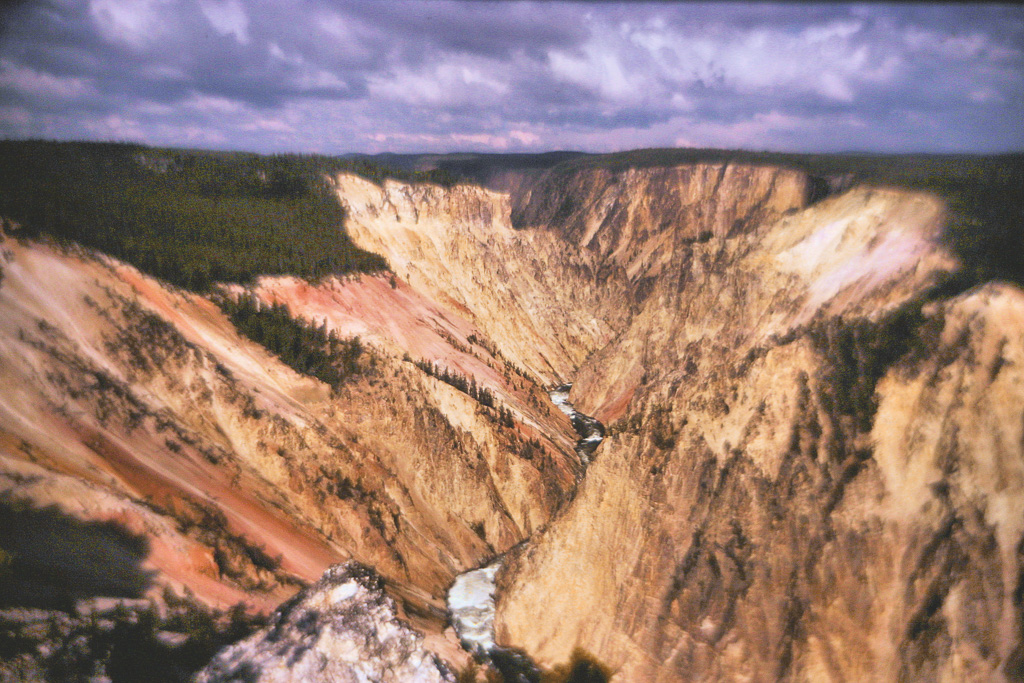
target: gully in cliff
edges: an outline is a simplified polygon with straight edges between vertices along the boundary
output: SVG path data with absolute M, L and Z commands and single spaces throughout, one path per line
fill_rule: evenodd
M 541 671 L 526 654 L 514 649 L 497 645 L 494 636 L 496 577 L 502 565 L 502 555 L 486 565 L 457 576 L 448 592 L 447 602 L 451 620 L 463 647 L 479 660 L 490 664 L 499 671 L 506 683 L 539 683 Z M 568 398 L 572 384 L 563 384 L 548 391 L 551 401 L 569 417 L 579 437 L 575 449 L 584 465 L 589 464 L 591 456 L 603 439 L 605 431 L 603 424 L 594 418 L 577 412 Z

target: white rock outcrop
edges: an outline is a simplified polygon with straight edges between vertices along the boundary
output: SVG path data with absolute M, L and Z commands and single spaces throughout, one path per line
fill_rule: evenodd
M 265 628 L 248 638 L 222 651 L 195 678 L 196 683 L 243 681 L 266 683 L 304 682 L 360 683 L 367 682 L 454 682 L 455 678 L 445 665 L 422 647 L 421 636 L 397 619 L 394 602 L 384 593 L 382 580 L 373 570 L 354 562 L 331 566 L 320 580 L 278 608 Z

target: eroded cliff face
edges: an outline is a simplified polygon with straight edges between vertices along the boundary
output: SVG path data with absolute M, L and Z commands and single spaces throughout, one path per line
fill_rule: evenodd
M 745 164 L 696 164 L 674 168 L 553 170 L 516 178 L 510 195 L 462 184 L 449 188 L 340 176 L 334 180 L 354 242 L 387 258 L 395 275 L 306 281 L 278 277 L 222 289 L 229 296 L 250 296 L 366 346 L 363 372 L 336 390 L 286 367 L 264 349 L 240 337 L 210 299 L 176 292 L 109 259 L 6 238 L 0 290 L 0 486 L 12 496 L 86 520 L 114 521 L 150 541 L 142 569 L 153 572 L 151 588 L 187 586 L 207 602 L 269 608 L 339 560 L 355 559 L 379 571 L 403 618 L 428 635 L 426 646 L 454 663 L 464 661 L 444 623 L 443 594 L 455 575 L 511 549 L 498 576 L 497 639 L 549 667 L 564 664 L 579 647 L 618 673 L 615 680 L 1020 680 L 1024 572 L 1024 292 L 1001 282 L 958 293 L 945 286 L 960 264 L 939 245 L 945 207 L 929 194 L 858 187 L 807 206 L 812 184 L 798 171 Z M 609 428 L 585 475 L 569 422 L 543 391 L 571 380 L 573 404 Z M 493 408 L 422 370 L 428 366 L 454 373 L 493 395 Z
M 512 412 L 524 435 L 550 441 L 566 451 L 571 450 L 573 439 L 571 429 L 548 400 L 543 388 L 519 365 L 503 355 L 495 342 L 463 315 L 438 304 L 403 281 L 391 276 L 365 276 L 343 279 L 331 278 L 314 285 L 297 278 L 261 277 L 253 288 L 231 286 L 224 288 L 233 295 L 245 293 L 268 305 L 284 304 L 292 316 L 313 325 L 319 325 L 343 338 L 359 338 L 384 353 L 407 363 L 425 363 L 472 380 L 478 388 L 491 393 L 497 405 Z M 579 463 L 569 459 L 558 459 L 555 468 L 568 468 L 580 475 Z M 524 512 L 525 517 L 548 516 L 554 504 L 549 502 L 543 509 Z M 549 482 L 564 488 L 566 471 L 548 475 Z M 508 492 L 512 497 L 529 488 L 517 484 Z M 454 414 L 453 420 L 463 421 Z
M 604 291 L 597 291 L 592 285 L 593 258 L 568 247 L 556 234 L 543 231 L 516 231 L 511 227 L 509 196 L 473 186 L 460 185 L 451 188 L 386 181 L 381 187 L 351 174 L 337 177 L 337 193 L 346 210 L 346 226 L 356 245 L 383 255 L 400 279 L 469 319 L 493 339 L 504 356 L 545 383 L 554 384 L 569 376 L 588 355 L 608 341 L 625 319 L 620 306 L 601 303 L 624 299 L 625 289 L 615 282 Z
M 6 238 L 0 290 L 0 493 L 17 509 L 54 509 L 72 521 L 115 524 L 138 541 L 121 565 L 103 570 L 133 578 L 117 595 L 159 597 L 165 586 L 221 608 L 240 602 L 267 611 L 333 563 L 351 558 L 377 568 L 412 624 L 434 636 L 427 645 L 458 661 L 455 638 L 439 639 L 445 624 L 443 596 L 454 576 L 525 539 L 570 496 L 580 471 L 567 419 L 548 404 L 542 390 L 486 351 L 494 345 L 465 321 L 385 278 L 325 282 L 319 290 L 298 281 L 268 281 L 260 292 L 315 309 L 318 291 L 329 293 L 320 305 L 343 335 L 345 319 L 361 319 L 366 342 L 360 372 L 336 391 L 287 367 L 261 347 L 241 337 L 209 299 L 174 291 L 122 264 L 85 253 Z M 67 553 L 39 547 L 15 547 L 17 565 L 36 562 L 53 585 L 32 585 L 44 606 L 92 596 L 75 581 L 82 571 L 71 542 Z M 502 392 L 491 408 L 425 372 L 400 351 L 408 339 L 417 360 L 448 362 Z
M 634 297 L 643 297 L 643 280 L 661 275 L 674 262 L 677 252 L 695 242 L 744 233 L 782 214 L 805 206 L 810 184 L 804 172 L 774 167 L 726 163 L 709 163 L 667 168 L 646 168 L 617 171 L 599 168 L 567 172 L 556 167 L 520 187 L 512 199 L 510 219 L 517 228 L 554 229 L 579 248 L 593 253 L 605 271 L 622 270 L 631 283 Z
M 573 377 L 585 360 L 623 330 L 649 294 L 654 281 L 692 245 L 713 235 L 734 235 L 805 204 L 808 180 L 800 171 L 725 163 L 617 172 L 601 170 L 563 174 L 548 172 L 518 180 L 512 195 L 463 184 L 451 188 L 386 181 L 380 186 L 354 175 L 342 174 L 335 179 L 338 195 L 347 212 L 347 229 L 357 245 L 385 256 L 400 278 L 464 315 L 488 334 L 505 356 L 551 386 Z
M 860 188 L 739 234 L 723 234 L 694 245 L 661 279 L 628 330 L 586 363 L 573 390 L 580 407 L 611 423 L 609 432 L 572 505 L 544 534 L 509 562 L 498 607 L 499 640 L 519 645 L 548 665 L 565 660 L 579 646 L 618 671 L 622 680 L 984 680 L 1019 677 L 1023 502 L 1021 342 L 1018 318 L 1024 298 L 1015 286 L 994 284 L 947 299 L 936 288 L 958 264 L 936 244 L 943 221 L 943 206 L 930 196 Z

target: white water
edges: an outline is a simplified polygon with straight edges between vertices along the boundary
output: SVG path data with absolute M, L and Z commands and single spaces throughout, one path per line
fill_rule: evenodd
M 548 391 L 550 399 L 561 411 L 569 417 L 581 438 L 577 443 L 576 451 L 584 465 L 590 465 L 590 456 L 604 437 L 604 430 L 598 421 L 577 411 L 569 400 L 572 384 L 568 383 L 557 387 Z
M 487 565 L 458 575 L 448 592 L 447 603 L 453 625 L 465 649 L 482 658 L 492 657 L 497 653 L 509 651 L 497 646 L 494 639 L 495 599 L 495 581 L 503 559 L 499 557 Z M 589 456 L 603 438 L 603 427 L 597 420 L 577 412 L 568 399 L 572 384 L 565 384 L 548 391 L 551 401 L 572 420 L 574 428 L 581 437 L 577 444 L 576 451 L 585 465 L 589 463 Z M 536 667 L 523 655 L 518 655 L 522 661 L 523 670 L 536 671 Z
M 572 384 L 565 384 L 548 391 L 550 399 L 560 410 L 571 418 L 571 417 L 577 413 L 568 399 Z
M 502 564 L 499 559 L 490 564 L 462 574 L 457 577 L 448 592 L 447 601 L 453 624 L 465 648 L 476 654 L 484 656 L 495 647 L 494 636 L 494 626 L 495 606 L 494 599 L 496 575 Z

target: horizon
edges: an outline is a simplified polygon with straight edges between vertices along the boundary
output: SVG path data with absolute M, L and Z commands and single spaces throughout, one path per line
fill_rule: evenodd
M 88 0 L 25 1 L 0 9 L 0 138 L 131 142 L 161 147 L 326 155 L 538 153 L 559 149 L 595 154 L 647 149 L 711 149 L 810 154 L 1011 154 L 1024 150 L 1024 9 L 1015 5 L 796 4 L 446 1 L 402 0 L 390 3 L 319 0 Z
M 642 147 L 596 152 L 574 149 L 549 149 L 534 151 L 457 150 L 446 152 L 430 150 L 411 152 L 400 152 L 388 150 L 377 152 L 346 152 L 330 153 L 287 150 L 266 152 L 244 148 L 153 144 L 143 141 L 103 139 L 67 139 L 28 137 L 24 138 L 1 136 L 0 143 L 26 143 L 81 144 L 137 146 L 169 152 L 248 154 L 259 156 L 321 156 L 329 158 L 400 156 L 410 157 L 503 156 L 535 157 L 558 154 L 589 156 L 609 156 L 648 151 L 680 151 L 713 153 L 808 157 L 817 156 L 852 157 L 940 157 L 963 158 L 971 157 L 988 158 L 1024 155 L 1024 147 L 1000 152 L 946 152 L 912 151 L 900 152 L 845 150 L 822 152 L 794 152 L 782 150 L 764 149 L 706 147 Z

